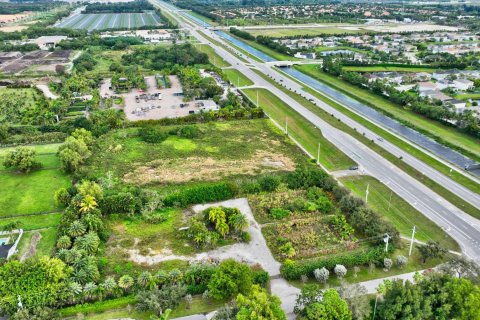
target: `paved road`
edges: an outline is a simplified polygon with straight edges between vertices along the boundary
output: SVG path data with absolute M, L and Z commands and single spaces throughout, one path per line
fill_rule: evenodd
M 194 37 L 202 43 L 207 43 L 224 59 L 258 86 L 268 88 L 274 94 L 321 130 L 324 136 L 337 147 L 353 159 L 369 174 L 377 178 L 430 219 L 443 228 L 461 245 L 463 253 L 468 257 L 480 261 L 480 221 L 468 215 L 448 202 L 424 185 L 401 170 L 372 150 L 351 136 L 335 128 L 254 72 L 235 55 L 215 43 L 211 43 L 200 34 L 197 29 L 207 33 L 210 37 L 228 47 L 235 52 L 237 51 L 215 33 L 203 28 L 193 28 L 181 22 L 184 27 L 189 29 Z M 431 174 L 450 190 L 459 194 L 465 194 L 465 199 L 474 202 L 480 208 L 480 197 L 455 183 L 451 180 L 414 158 L 402 151 L 384 141 L 383 144 L 388 145 L 393 154 L 402 155 L 405 160 L 416 164 L 416 168 L 427 175 Z M 338 113 L 336 110 L 302 90 L 301 86 L 265 64 L 257 62 L 238 52 L 236 53 L 267 75 L 277 79 L 283 79 L 282 83 L 314 101 L 318 106 L 326 110 Z M 372 134 L 350 119 L 340 114 L 344 122 L 362 132 L 365 131 L 367 136 L 375 139 L 379 137 Z

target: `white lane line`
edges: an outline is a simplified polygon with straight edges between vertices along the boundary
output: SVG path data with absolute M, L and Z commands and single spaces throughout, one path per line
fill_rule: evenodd
M 119 16 L 119 14 L 115 14 L 115 17 L 113 21 L 109 27 L 110 28 L 115 28 L 117 20 Z
M 129 12 L 128 17 L 128 28 L 131 29 L 131 15 Z

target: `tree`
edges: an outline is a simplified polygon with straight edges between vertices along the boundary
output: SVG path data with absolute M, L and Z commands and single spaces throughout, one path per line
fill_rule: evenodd
M 388 270 L 392 267 L 393 263 L 392 259 L 388 258 L 384 258 L 384 266 L 386 270 Z
M 90 195 L 87 195 L 83 197 L 83 198 L 80 202 L 80 212 L 86 213 L 87 212 L 91 211 L 97 207 L 97 203 L 94 197 Z
M 334 289 L 328 289 L 323 293 L 323 297 L 321 301 L 310 304 L 305 307 L 305 314 L 303 318 L 307 320 L 348 320 L 352 319 L 352 317 L 346 301 L 341 298 L 338 292 Z
M 71 240 L 69 236 L 65 235 L 60 237 L 59 237 L 57 241 L 57 248 L 60 249 L 67 249 L 71 247 Z
M 54 199 L 57 206 L 61 206 L 65 207 L 68 206 L 72 198 L 71 194 L 69 192 L 66 188 L 61 188 L 57 190 L 54 195 Z
M 145 288 L 152 287 L 154 284 L 154 279 L 149 271 L 145 271 L 141 273 L 140 273 L 137 279 L 137 283 L 141 288 Z
M 236 320 L 278 320 L 287 319 L 281 307 L 281 303 L 278 297 L 269 295 L 266 290 L 257 285 L 253 285 L 250 294 L 246 296 L 239 294 L 236 300 L 236 304 L 239 311 L 236 316 Z
M 82 181 L 77 187 L 78 194 L 79 194 L 83 197 L 90 196 L 97 200 L 101 200 L 103 197 L 103 191 L 102 189 L 96 182 L 87 180 L 82 180 Z
M 453 278 L 447 275 L 437 274 L 432 274 L 421 278 L 416 284 L 409 281 L 404 282 L 400 280 L 393 282 L 386 288 L 383 301 L 377 305 L 377 310 L 378 318 L 387 320 L 400 319 L 465 319 L 480 320 L 480 314 L 478 308 L 480 301 L 480 288 L 467 279 Z
M 85 233 L 87 229 L 85 225 L 79 220 L 74 220 L 70 225 L 67 230 L 67 232 L 70 236 L 74 238 L 82 235 Z
M 232 259 L 228 259 L 221 262 L 219 266 L 213 274 L 208 284 L 208 289 L 212 297 L 219 300 L 233 297 L 240 293 L 245 294 L 243 295 L 249 294 L 253 281 L 253 274 L 251 269 L 247 265 L 237 262 Z
M 300 294 L 298 295 L 294 309 L 294 314 L 303 314 L 306 307 L 308 305 L 321 301 L 322 297 L 321 288 L 316 284 L 306 284 L 301 290 Z
M 322 283 L 326 283 L 328 280 L 330 272 L 324 267 L 320 268 L 322 269 L 315 269 L 314 271 L 314 275 L 317 281 L 321 282 Z
M 99 243 L 100 245 L 100 240 L 96 232 L 91 231 L 86 234 L 76 239 L 75 244 L 76 247 L 81 250 L 85 250 L 88 254 L 94 254 L 98 249 Z
M 346 301 L 349 309 L 352 314 L 352 319 L 357 320 L 361 320 L 366 319 L 370 313 L 371 309 L 370 304 L 370 300 L 367 294 L 368 293 L 367 288 L 359 284 L 354 284 L 352 285 L 342 285 L 338 290 L 340 297 Z
M 58 153 L 61 163 L 62 169 L 67 172 L 74 172 L 79 169 L 79 168 L 91 154 L 90 150 L 86 144 L 82 139 L 78 139 L 70 135 L 66 140 L 64 144 L 59 148 Z
M 131 276 L 127 275 L 124 275 L 120 277 L 117 285 L 125 291 L 127 291 L 133 286 L 134 282 L 133 278 Z
M 11 314 L 17 311 L 18 296 L 21 295 L 23 304 L 25 309 L 32 310 L 37 307 L 52 307 L 57 305 L 66 298 L 68 292 L 67 283 L 71 271 L 60 259 L 56 258 L 41 257 L 39 260 L 28 259 L 23 263 L 15 260 L 9 261 L 0 267 L 0 297 L 0 308 L 4 313 Z
M 426 245 L 423 245 L 418 248 L 424 264 L 428 260 L 426 259 L 435 258 L 442 258 L 447 251 L 447 250 L 440 245 L 439 242 L 435 241 L 428 241 Z
M 154 313 L 157 315 L 162 315 L 165 309 L 173 309 L 177 307 L 182 299 L 186 294 L 186 286 L 179 284 L 169 284 L 164 286 L 160 289 L 156 288 L 148 291 L 144 291 L 140 292 L 137 296 L 137 309 L 141 311 L 149 311 Z
M 5 168 L 14 168 L 24 173 L 27 173 L 34 169 L 37 169 L 41 167 L 41 163 L 35 159 L 36 153 L 34 149 L 23 147 L 20 147 L 8 152 L 5 157 L 4 164 Z

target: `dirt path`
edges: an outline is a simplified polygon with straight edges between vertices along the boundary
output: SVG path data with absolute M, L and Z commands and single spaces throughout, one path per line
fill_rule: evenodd
M 23 261 L 30 257 L 35 256 L 36 252 L 36 247 L 38 243 L 41 239 L 42 237 L 40 233 L 36 232 L 32 235 L 32 237 L 29 246 L 25 253 L 21 256 L 20 261 L 24 262 Z

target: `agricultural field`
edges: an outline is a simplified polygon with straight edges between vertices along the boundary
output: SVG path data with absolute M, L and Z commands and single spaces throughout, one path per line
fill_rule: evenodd
M 20 123 L 29 118 L 29 114 L 37 107 L 37 103 L 44 103 L 44 98 L 38 91 L 32 88 L 24 88 L 20 89 L 14 88 L 0 88 L 0 123 L 10 122 L 11 123 Z
M 196 137 L 190 138 L 175 135 L 171 135 L 162 142 L 153 144 L 143 141 L 138 135 L 138 129 L 130 129 L 113 132 L 102 137 L 98 144 L 98 152 L 94 151 L 87 170 L 89 176 L 93 178 L 103 176 L 106 172 L 111 171 L 114 177 L 123 183 L 133 185 L 164 186 L 203 182 L 212 182 L 234 177 L 249 176 L 272 172 L 284 172 L 294 170 L 298 161 L 302 161 L 302 155 L 291 151 L 295 147 L 273 129 L 273 125 L 266 120 L 254 120 L 250 121 L 236 121 L 225 123 L 210 123 L 197 125 L 199 132 Z M 178 127 L 161 127 L 165 132 L 178 130 Z M 106 149 L 110 152 L 99 152 Z M 242 144 L 242 148 L 237 147 Z
M 116 13 L 94 14 L 81 14 L 73 15 L 56 24 L 56 27 L 78 29 L 82 29 L 90 31 L 112 29 L 133 29 L 145 26 L 158 26 L 161 22 L 160 16 L 154 12 L 146 12 L 144 13 Z

